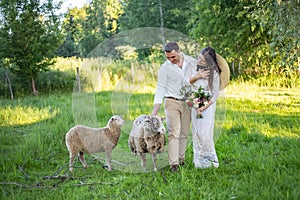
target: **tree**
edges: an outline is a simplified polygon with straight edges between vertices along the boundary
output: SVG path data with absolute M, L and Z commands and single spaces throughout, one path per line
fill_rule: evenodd
M 270 76 L 270 71 L 275 79 L 278 75 L 285 76 L 287 81 L 290 77 L 294 77 L 296 65 L 299 53 L 299 36 L 300 32 L 299 25 L 300 4 L 298 0 L 293 1 L 267 0 L 259 1 L 253 0 L 249 1 L 243 0 L 229 0 L 225 1 L 221 0 L 194 0 L 194 6 L 190 11 L 191 17 L 189 21 L 190 35 L 204 46 L 209 45 L 215 47 L 218 52 L 227 57 L 230 62 L 239 63 L 238 68 L 231 68 L 236 72 L 243 75 L 246 79 L 248 77 L 253 78 Z
M 136 28 L 147 27 L 155 27 L 168 28 L 186 34 L 188 33 L 187 24 L 189 16 L 186 12 L 190 9 L 190 0 L 185 1 L 179 0 L 129 0 L 124 3 L 124 12 L 119 21 L 120 23 L 120 28 L 122 31 Z
M 81 27 L 82 27 L 81 31 L 77 34 L 78 40 L 78 45 L 80 53 L 82 57 L 86 57 L 98 44 L 107 38 L 110 38 L 118 32 L 118 19 L 122 12 L 123 12 L 122 8 L 121 1 L 117 0 L 92 0 L 89 4 L 86 9 L 87 16 L 79 22 Z
M 80 53 L 78 47 L 78 40 L 79 42 L 80 38 L 82 35 L 81 33 L 83 32 L 81 24 L 84 20 L 87 15 L 86 11 L 87 7 L 86 5 L 81 8 L 77 8 L 77 7 L 70 9 L 69 8 L 66 14 L 65 14 L 62 26 L 62 34 L 64 35 L 65 39 L 63 43 L 59 48 L 57 51 L 57 55 L 65 57 L 70 57 L 74 56 L 79 57 Z
M 39 72 L 48 70 L 48 67 L 54 63 L 52 59 L 55 55 L 55 51 L 58 47 L 60 43 L 59 22 L 59 18 L 54 13 L 59 6 L 54 4 L 52 0 L 42 3 L 40 0 L 3 0 L 0 2 L 1 14 L 2 17 L 0 30 L 2 47 L 0 50 L 0 59 L 4 60 L 7 67 L 14 73 L 25 78 L 30 80 L 33 94 L 37 96 L 37 92 L 35 84 L 35 80 Z
M 231 57 L 238 57 L 238 55 L 245 54 L 251 50 L 263 44 L 269 40 L 267 33 L 269 27 L 260 27 L 259 19 L 252 17 L 252 13 L 256 8 L 256 1 L 235 0 L 221 1 L 223 0 L 215 1 L 208 1 L 204 0 L 198 1 L 194 0 L 195 5 L 190 11 L 198 14 L 192 16 L 189 22 L 191 36 L 204 45 L 212 45 L 227 52 Z
M 273 54 L 281 54 L 283 57 L 281 64 L 289 66 L 297 66 L 292 64 L 298 61 L 300 50 L 300 17 L 300 0 L 280 1 L 262 0 L 259 8 L 255 11 L 255 15 L 260 18 L 260 25 L 263 26 L 269 25 L 270 29 L 269 29 L 268 33 L 271 37 L 270 44 L 271 45 Z

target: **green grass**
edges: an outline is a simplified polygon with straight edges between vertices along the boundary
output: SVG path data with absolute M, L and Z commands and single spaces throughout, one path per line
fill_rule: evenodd
M 128 94 L 124 95 L 130 101 L 117 100 L 122 105 L 128 103 L 128 109 L 123 110 L 114 104 L 112 92 L 102 92 L 95 95 L 95 109 L 83 109 L 79 111 L 84 115 L 88 113 L 95 114 L 98 126 L 104 126 L 111 115 L 119 111 L 127 122 L 124 126 L 118 146 L 115 150 L 114 159 L 127 165 L 123 166 L 113 163 L 115 170 L 110 172 L 102 168 L 101 154 L 86 157 L 89 167 L 85 170 L 77 160 L 73 174 L 68 173 L 68 152 L 65 146 L 64 136 L 68 129 L 75 125 L 72 106 L 72 94 L 64 94 L 21 98 L 13 101 L 7 100 L 2 100 L 0 110 L 0 146 L 2 157 L 0 163 L 0 185 L 1 199 L 129 199 L 296 199 L 300 198 L 300 95 L 300 89 L 263 88 L 248 84 L 231 84 L 227 89 L 225 102 L 226 106 L 226 120 L 215 128 L 222 132 L 215 143 L 220 162 L 220 168 L 200 170 L 194 168 L 192 162 L 192 146 L 190 142 L 187 148 L 187 161 L 177 174 L 170 174 L 164 153 L 159 161 L 160 168 L 158 172 L 151 171 L 151 159 L 147 159 L 149 172 L 143 173 L 139 164 L 139 158 L 131 154 L 127 146 L 127 141 L 133 119 L 141 113 L 151 113 L 153 94 Z M 46 178 L 55 175 L 67 178 L 52 179 Z M 88 107 L 86 102 L 83 106 Z

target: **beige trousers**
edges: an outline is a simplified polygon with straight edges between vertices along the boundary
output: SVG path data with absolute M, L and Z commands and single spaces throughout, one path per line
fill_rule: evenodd
M 166 98 L 164 104 L 168 134 L 168 150 L 169 162 L 170 166 L 177 165 L 185 160 L 185 153 L 187 140 L 190 129 L 191 115 L 191 110 L 186 107 L 184 101 L 179 101 L 171 99 Z

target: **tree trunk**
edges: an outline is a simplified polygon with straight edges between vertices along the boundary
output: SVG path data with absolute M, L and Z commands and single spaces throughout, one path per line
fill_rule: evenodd
M 165 40 L 163 28 L 164 28 L 164 22 L 163 15 L 162 0 L 159 1 L 160 16 L 160 27 L 162 38 L 161 37 L 163 44 L 165 44 Z
M 36 89 L 35 84 L 35 80 L 34 76 L 31 76 L 32 89 L 34 96 L 37 96 L 38 92 Z
M 14 98 L 11 84 L 10 80 L 7 73 L 5 73 L 5 74 L 8 84 L 11 96 L 12 101 Z

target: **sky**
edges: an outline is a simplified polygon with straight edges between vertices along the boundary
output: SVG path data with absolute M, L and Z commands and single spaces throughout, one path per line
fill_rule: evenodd
M 67 13 L 65 12 L 69 9 L 67 8 L 72 8 L 76 7 L 79 8 L 83 7 L 83 5 L 87 2 L 89 1 L 87 0 L 62 0 L 63 2 L 63 3 L 60 10 L 59 9 L 59 13 Z M 56 0 L 58 1 L 60 0 Z

